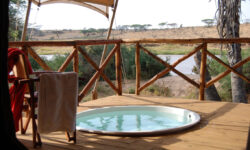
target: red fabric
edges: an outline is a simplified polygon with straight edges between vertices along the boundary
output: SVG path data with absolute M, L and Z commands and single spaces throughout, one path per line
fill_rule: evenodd
M 13 115 L 16 132 L 20 129 L 19 128 L 18 124 L 21 117 L 23 102 L 24 98 L 24 94 L 26 86 L 27 85 L 23 85 L 17 83 L 19 82 L 15 82 L 18 78 L 13 75 L 9 75 L 12 70 L 14 65 L 18 62 L 19 56 L 20 54 L 24 54 L 25 58 L 25 62 L 27 65 L 29 73 L 32 73 L 32 68 L 27 56 L 26 56 L 24 52 L 19 49 L 15 48 L 9 48 L 8 51 L 8 79 L 9 83 L 14 83 L 10 89 L 9 90 L 11 102 L 11 108 Z

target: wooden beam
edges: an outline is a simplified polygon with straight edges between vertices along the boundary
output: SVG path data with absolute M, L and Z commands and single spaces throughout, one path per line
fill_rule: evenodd
M 121 61 L 121 57 L 120 44 L 118 44 L 118 47 L 116 53 L 115 66 L 116 64 L 116 81 L 118 89 L 118 95 L 122 95 L 122 76 Z
M 79 103 L 81 100 L 87 93 L 93 84 L 95 82 L 96 78 L 100 76 L 100 74 L 106 66 L 112 57 L 115 53 L 117 48 L 118 48 L 117 43 L 113 49 L 106 58 L 101 66 L 100 65 L 100 70 L 94 74 L 87 84 L 85 86 L 81 92 L 80 91 L 79 98 Z
M 244 80 L 249 83 L 250 81 L 247 77 L 237 72 L 236 70 L 225 63 L 214 55 L 208 51 L 207 50 L 207 54 L 221 64 L 225 67 L 232 72 L 233 72 L 238 75 L 238 76 Z
M 82 50 L 81 47 L 78 47 L 79 52 L 80 52 L 87 61 L 88 62 L 92 65 L 97 72 L 100 72 L 100 74 L 103 78 L 110 86 L 118 95 L 119 92 L 117 91 L 119 91 L 112 82 L 112 81 L 109 80 L 109 79 L 97 65 L 87 54 L 87 53 Z
M 25 22 L 23 28 L 22 34 L 21 41 L 25 41 L 27 30 L 29 19 L 31 7 L 32 2 L 30 1 L 32 0 L 29 0 L 28 3 L 28 5 L 26 13 Z
M 65 71 L 66 68 L 70 62 L 73 58 L 76 53 L 77 53 L 77 49 L 74 47 L 73 51 L 72 51 L 68 57 L 67 57 L 65 61 L 62 65 L 58 70 L 58 72 L 61 72 Z
M 218 75 L 214 78 L 208 82 L 207 81 L 206 88 L 212 85 L 216 82 L 220 80 L 222 78 L 229 74 L 231 72 L 228 68 L 226 71 Z M 231 67 L 234 69 L 235 69 L 250 61 L 250 57 L 247 58 L 237 63 L 233 66 Z
M 79 56 L 78 51 L 77 51 L 74 56 L 73 61 L 73 71 L 78 73 L 79 71 Z M 77 50 L 77 48 L 75 47 L 73 48 Z
M 136 43 L 135 59 L 136 71 L 136 86 L 135 93 L 136 95 L 140 95 L 140 89 L 139 91 L 140 87 L 140 80 L 141 72 L 140 57 L 140 47 L 139 43 Z
M 180 72 L 177 70 L 170 65 L 169 66 L 165 66 L 167 67 L 171 66 L 170 68 L 165 68 L 164 70 L 157 74 L 153 77 L 147 82 L 142 85 L 139 89 L 139 93 L 141 91 L 153 83 L 158 79 L 160 78 L 172 70 L 174 72 L 185 80 L 189 82 L 191 84 L 198 88 L 199 88 L 199 84 L 198 84 L 194 81 L 188 77 L 184 74 Z
M 63 46 L 67 46 L 84 45 L 96 45 L 113 44 L 120 43 L 123 41 L 119 40 L 76 40 L 72 41 L 32 41 L 16 42 L 9 42 L 9 46 L 11 47 L 15 47 L 30 46 L 55 46 L 59 47 Z
M 121 43 L 157 43 L 180 44 L 189 44 L 206 43 L 216 43 L 221 44 L 238 43 L 250 43 L 250 38 L 233 38 L 229 39 L 213 38 L 198 38 L 196 39 L 125 39 L 121 40 L 124 41 Z
M 118 0 L 116 0 L 115 7 L 114 5 L 113 13 L 110 24 L 107 35 L 106 39 L 109 40 L 111 33 L 114 20 L 116 12 L 116 11 L 118 4 Z M 96 99 L 98 98 L 97 95 L 98 95 L 97 92 L 97 88 L 99 80 L 99 78 L 97 78 L 93 89 L 92 92 L 92 99 Z M 100 67 L 103 62 L 107 49 L 107 44 L 105 44 L 103 50 L 101 58 L 99 65 Z
M 131 39 L 115 40 L 85 40 L 65 41 L 34 41 L 14 42 L 9 42 L 9 46 L 12 47 L 31 46 L 65 46 L 84 45 L 98 45 L 111 44 L 122 43 L 126 44 L 143 43 L 163 43 L 182 44 L 187 44 L 210 43 L 226 44 L 233 43 L 250 43 L 250 38 L 234 38 L 230 39 L 210 38 L 205 38 L 203 39 L 144 39 L 140 40 L 136 39 L 136 40 Z
M 195 49 L 182 57 L 176 61 L 172 64 L 172 67 L 176 67 L 177 65 L 185 60 L 201 49 L 203 46 L 204 48 L 204 44 L 201 44 L 196 47 L 195 48 Z M 162 59 L 155 55 L 145 48 L 141 46 L 140 47 L 144 52 L 158 61 L 162 64 L 165 65 L 166 63 L 166 62 L 162 60 Z
M 28 52 L 40 66 L 45 70 L 52 71 L 52 70 L 45 62 L 31 47 L 28 47 Z
M 199 96 L 199 100 L 204 100 L 205 98 L 205 86 L 206 85 L 205 81 L 206 83 L 205 78 L 206 65 L 207 57 L 206 55 L 207 51 L 207 44 L 205 43 L 203 48 L 202 51 L 201 61 L 200 70 L 200 89 Z
M 171 65 L 162 60 L 162 59 L 155 55 L 145 48 L 141 46 L 139 46 L 144 52 L 158 61 L 167 67 L 168 67 L 161 72 L 156 75 L 147 82 L 141 87 L 139 88 L 139 92 L 141 91 L 154 82 L 158 79 L 166 74 L 171 71 L 171 70 L 184 79 L 196 87 L 199 88 L 199 84 L 198 84 L 194 81 L 185 75 L 174 68 L 176 66 L 181 62 L 188 58 L 189 57 L 197 51 L 201 49 L 203 46 L 204 45 L 199 45 L 192 51 L 188 54 L 184 56 L 175 62 L 174 65 Z

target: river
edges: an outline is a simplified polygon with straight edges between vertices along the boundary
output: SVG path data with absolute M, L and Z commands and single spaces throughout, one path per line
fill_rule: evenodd
M 194 55 L 190 57 L 185 60 L 176 66 L 175 69 L 183 73 L 184 74 L 195 74 L 192 71 L 193 67 L 195 66 Z M 166 61 L 167 58 L 169 58 L 169 63 L 172 64 L 177 60 L 184 56 L 185 55 L 158 55 L 158 57 L 159 57 L 165 61 Z M 171 71 L 170 74 L 172 75 L 176 75 L 175 73 Z
M 175 69 L 176 69 L 181 72 L 185 74 L 195 74 L 192 71 L 193 67 L 195 66 L 194 57 L 195 56 L 192 56 L 188 58 L 187 59 L 176 66 Z M 169 59 L 170 64 L 172 64 L 177 60 L 182 57 L 184 56 L 182 55 L 158 55 L 159 57 L 165 61 L 168 57 Z M 53 55 L 39 55 L 43 57 L 44 57 L 48 60 L 51 60 L 53 57 Z M 176 75 L 175 73 L 171 71 L 170 74 L 172 75 Z

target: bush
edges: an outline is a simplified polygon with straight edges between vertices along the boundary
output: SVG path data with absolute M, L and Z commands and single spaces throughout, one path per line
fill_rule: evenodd
M 146 88 L 144 93 L 147 95 L 147 94 L 151 95 L 160 96 L 168 96 L 170 95 L 170 91 L 168 87 L 163 87 L 156 84 L 154 84 L 150 85 L 150 86 Z
M 165 66 L 153 59 L 153 58 L 142 52 L 141 52 L 140 58 L 141 56 L 140 64 L 141 62 L 141 78 L 144 79 L 148 79 L 152 77 L 156 74 L 161 71 L 165 68 Z M 135 57 L 135 47 L 129 46 L 122 46 L 121 51 L 123 66 L 122 66 L 126 74 L 126 78 L 129 79 L 135 79 L 136 74 Z M 83 80 L 81 80 L 80 84 L 86 84 L 96 71 L 85 59 L 82 55 L 79 55 L 79 76 Z M 101 56 L 103 49 L 103 45 L 97 45 L 93 46 L 81 46 L 81 47 L 95 63 L 99 66 L 99 61 L 100 63 Z M 50 60 L 45 59 L 47 58 L 43 58 L 44 60 L 52 70 L 58 70 L 63 63 L 69 55 L 70 54 L 66 54 L 62 55 L 56 55 Z M 109 62 L 105 68 L 104 73 L 110 80 L 116 80 L 115 60 L 113 56 L 112 58 Z M 31 57 L 30 59 L 31 63 L 34 70 L 40 70 L 41 68 Z M 72 71 L 73 69 L 73 64 L 71 61 L 65 71 Z M 109 44 L 106 55 L 107 56 L 114 46 Z
M 128 93 L 131 94 L 135 94 L 135 88 L 131 87 L 130 89 L 129 87 Z
M 150 56 L 141 51 L 140 55 L 141 73 L 141 78 L 144 79 L 149 79 L 164 69 L 166 67 L 154 59 Z M 135 55 L 135 48 L 130 46 L 131 47 L 126 46 L 122 46 L 121 49 L 122 56 L 123 60 L 124 66 L 123 66 L 126 73 L 126 77 L 129 79 L 135 79 L 136 75 Z

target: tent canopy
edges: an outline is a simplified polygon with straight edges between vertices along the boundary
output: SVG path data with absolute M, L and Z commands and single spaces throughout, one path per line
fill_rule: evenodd
M 109 17 L 109 13 L 108 9 L 109 7 L 113 7 L 114 3 L 115 0 L 31 0 L 33 3 L 39 6 L 47 4 L 60 3 L 65 3 L 74 4 L 86 7 L 96 11 L 102 14 L 108 18 Z
M 37 4 L 35 5 L 39 6 L 47 4 L 60 3 L 67 3 L 74 4 L 86 7 L 96 11 L 102 14 L 108 18 L 109 16 L 109 7 L 114 7 L 113 15 L 112 18 L 107 38 L 108 40 L 112 29 L 112 27 L 116 10 L 118 2 L 118 0 L 28 0 L 28 4 L 25 21 L 23 29 L 21 41 L 25 41 L 26 34 L 28 23 L 31 6 L 32 3 Z

